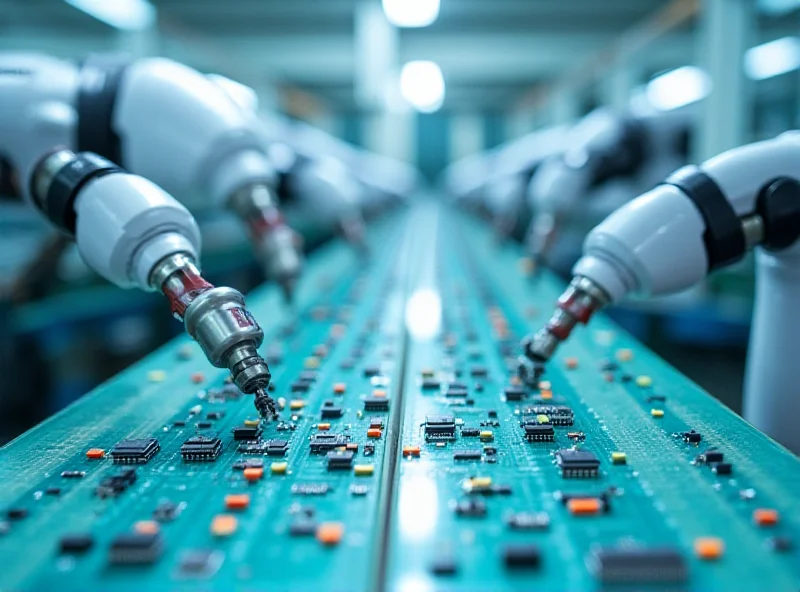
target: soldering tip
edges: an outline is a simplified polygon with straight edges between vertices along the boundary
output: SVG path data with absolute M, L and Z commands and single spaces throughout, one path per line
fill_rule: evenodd
M 293 277 L 284 277 L 278 280 L 284 299 L 285 303 L 290 306 L 293 305 L 296 286 L 296 279 Z
M 277 412 L 274 400 L 269 395 L 266 389 L 260 388 L 254 392 L 255 397 L 254 402 L 256 408 L 260 416 L 267 421 L 277 418 Z

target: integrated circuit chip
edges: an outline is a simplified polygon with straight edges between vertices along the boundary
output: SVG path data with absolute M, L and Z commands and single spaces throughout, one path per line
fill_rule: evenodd
M 183 443 L 180 450 L 183 461 L 207 462 L 214 461 L 220 454 L 222 450 L 222 443 L 220 439 L 216 437 L 198 436 L 193 436 Z
M 326 452 L 335 448 L 346 446 L 349 440 L 348 436 L 342 434 L 316 433 L 311 436 L 309 444 L 311 453 L 319 453 Z
M 562 477 L 567 478 L 588 478 L 597 477 L 600 464 L 599 460 L 592 452 L 585 450 L 563 449 L 556 452 L 556 459 L 558 467 L 561 469 Z
M 590 569 L 601 582 L 612 584 L 644 584 L 667 583 L 681 583 L 686 581 L 688 577 L 688 569 L 685 559 L 678 551 L 670 548 L 655 548 L 651 549 L 599 549 L 586 559 Z
M 552 425 L 542 425 L 533 423 L 535 424 L 526 424 L 522 426 L 525 434 L 525 439 L 532 442 L 552 442 L 555 438 L 555 431 Z
M 463 450 L 454 452 L 453 456 L 454 460 L 461 461 L 480 461 L 482 458 L 482 451 L 479 449 L 475 450 Z
M 113 564 L 147 564 L 155 562 L 160 555 L 163 549 L 163 542 L 160 534 L 156 533 L 142 534 L 144 533 L 126 533 L 116 537 L 111 543 L 109 560 Z
M 426 416 L 425 429 L 425 438 L 431 440 L 455 440 L 455 419 L 451 416 Z
M 354 452 L 347 450 L 342 451 L 336 450 L 330 450 L 326 456 L 328 470 L 347 470 L 352 467 L 354 456 Z
M 241 426 L 237 427 L 232 430 L 233 436 L 235 441 L 249 441 L 258 440 L 262 433 L 262 428 L 260 426 Z
M 122 440 L 113 447 L 110 454 L 115 464 L 146 464 L 160 448 L 158 441 L 154 438 L 146 438 L 144 439 L 132 439 Z
M 384 412 L 389 410 L 389 400 L 387 397 L 383 397 L 369 396 L 364 399 L 364 411 L 373 411 Z
M 574 423 L 574 412 L 570 407 L 563 405 L 535 405 L 524 410 L 523 415 L 529 415 L 536 416 L 543 415 L 548 417 L 550 423 L 555 426 L 572 426 Z
M 95 494 L 100 498 L 114 497 L 125 491 L 125 490 L 136 482 L 137 476 L 134 468 L 121 470 L 120 473 L 104 478 L 95 489 Z

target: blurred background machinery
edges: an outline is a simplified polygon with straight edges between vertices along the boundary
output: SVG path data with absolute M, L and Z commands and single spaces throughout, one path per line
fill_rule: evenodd
M 374 217 L 401 204 L 421 188 L 434 189 L 493 224 L 498 244 L 513 239 L 531 247 L 531 279 L 533 255 L 565 276 L 586 232 L 614 209 L 686 162 L 700 162 L 724 150 L 796 128 L 800 119 L 800 3 L 795 0 L 369 0 L 0 0 L 0 52 L 36 51 L 79 63 L 91 54 L 123 54 L 133 59 L 161 56 L 180 62 L 214 78 L 239 105 L 253 107 L 262 144 L 277 174 L 275 188 L 280 207 L 308 253 L 335 235 L 344 235 L 356 246 L 354 257 L 366 256 L 360 238 Z M 10 195 L 16 180 L 0 158 L 0 375 L 15 377 L 0 384 L 0 440 L 6 440 L 59 409 L 106 378 L 128 366 L 179 331 L 153 295 L 124 291 L 104 283 L 83 264 L 72 245 Z M 616 307 L 610 314 L 634 335 L 738 411 L 753 289 L 752 261 L 746 261 L 717 273 L 692 292 L 654 303 Z M 192 208 L 203 235 L 203 271 L 211 282 L 247 291 L 265 279 L 233 214 L 195 204 Z M 536 245 L 536 228 L 558 230 L 546 257 Z M 587 173 L 582 179 L 557 183 L 558 166 Z M 647 135 L 647 122 L 668 122 L 669 137 Z M 6 66 L 0 73 L 6 84 L 26 72 Z

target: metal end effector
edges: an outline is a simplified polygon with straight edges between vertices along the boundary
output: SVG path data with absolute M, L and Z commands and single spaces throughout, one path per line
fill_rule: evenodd
M 275 419 L 277 415 L 275 403 L 267 393 L 271 375 L 268 366 L 257 350 L 263 341 L 264 335 L 259 325 L 245 306 L 245 300 L 241 293 L 229 287 L 214 287 L 201 277 L 192 259 L 184 254 L 175 254 L 164 259 L 155 266 L 150 278 L 152 287 L 162 290 L 171 301 L 173 314 L 185 324 L 186 330 L 197 342 L 212 365 L 229 369 L 234 383 L 245 393 L 255 395 L 255 405 L 260 415 L 266 419 Z
M 237 191 L 231 198 L 230 203 L 239 216 L 247 222 L 258 256 L 264 265 L 267 277 L 278 282 L 288 304 L 292 302 L 297 281 L 302 270 L 303 260 L 300 250 L 301 241 L 297 234 L 286 224 L 276 204 L 272 189 L 267 184 L 257 183 L 245 187 Z
M 534 385 L 544 371 L 544 364 L 550 359 L 562 341 L 566 340 L 578 323 L 586 324 L 595 312 L 608 304 L 610 299 L 606 292 L 590 279 L 579 276 L 574 278 L 558 301 L 556 309 L 546 326 L 531 337 L 527 337 L 522 341 L 523 354 L 519 359 L 518 373 L 526 383 Z

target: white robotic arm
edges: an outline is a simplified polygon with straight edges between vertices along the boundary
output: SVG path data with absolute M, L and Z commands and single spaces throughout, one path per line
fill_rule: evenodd
M 6 108 L 0 116 L 12 137 L 25 144 L 17 150 L 23 153 L 28 145 L 36 155 L 57 145 L 98 154 L 136 174 L 151 180 L 187 204 L 198 197 L 213 205 L 229 207 L 246 223 L 268 276 L 280 282 L 289 296 L 302 264 L 293 232 L 285 225 L 274 196 L 275 173 L 256 132 L 251 126 L 254 117 L 219 83 L 182 64 L 159 58 L 145 58 L 130 63 L 117 57 L 92 56 L 80 65 L 39 55 L 5 54 L 0 57 L 2 71 L 24 70 L 31 73 L 4 87 Z M 69 126 L 62 121 L 49 125 L 56 118 L 71 118 Z M 22 171 L 24 179 L 31 171 Z
M 174 315 L 185 324 L 186 330 L 200 345 L 209 361 L 215 366 L 229 368 L 234 380 L 243 391 L 256 394 L 257 406 L 264 416 L 274 415 L 274 406 L 266 391 L 271 376 L 267 366 L 256 350 L 263 340 L 263 332 L 246 308 L 242 294 L 229 288 L 214 287 L 201 277 L 196 266 L 200 249 L 200 234 L 192 215 L 165 191 L 147 179 L 126 172 L 110 161 L 90 152 L 75 153 L 65 148 L 76 134 L 77 117 L 72 101 L 74 94 L 65 90 L 73 78 L 59 61 L 38 57 L 27 60 L 12 60 L 15 66 L 8 69 L 0 58 L 0 154 L 14 172 L 11 177 L 17 180 L 16 190 L 57 227 L 75 238 L 80 253 L 89 266 L 108 280 L 120 286 L 163 292 L 170 301 Z
M 800 370 L 785 354 L 795 350 L 800 328 L 800 317 L 795 310 L 800 298 L 800 166 L 800 132 L 789 132 L 775 139 L 738 148 L 722 154 L 697 167 L 685 167 L 668 178 L 666 182 L 622 207 L 586 236 L 584 255 L 573 268 L 574 278 L 546 327 L 524 342 L 521 370 L 529 379 L 542 370 L 536 364 L 548 360 L 577 323 L 586 323 L 597 309 L 630 296 L 647 297 L 674 293 L 698 283 L 711 271 L 739 260 L 750 248 L 757 247 L 757 290 L 749 353 L 744 412 L 746 419 L 794 450 L 800 450 L 800 436 L 794 421 L 800 411 L 800 399 L 796 396 Z
M 601 108 L 587 115 L 568 135 L 567 150 L 545 161 L 531 180 L 528 190 L 528 198 L 534 215 L 528 233 L 528 247 L 534 260 L 548 261 L 551 254 L 560 251 L 563 255 L 553 259 L 571 259 L 566 265 L 567 270 L 577 257 L 580 242 L 591 227 L 625 203 L 657 183 L 672 171 L 686 162 L 687 141 L 690 119 L 686 112 L 617 116 Z

